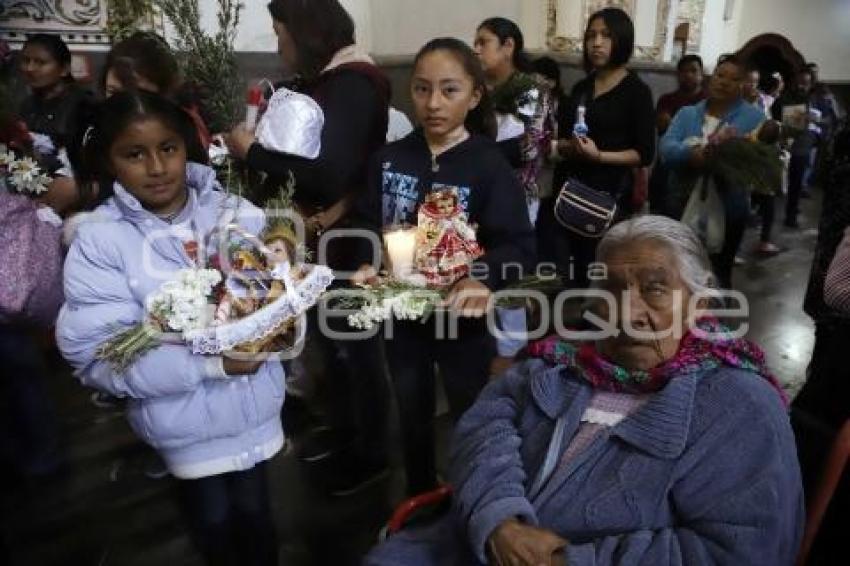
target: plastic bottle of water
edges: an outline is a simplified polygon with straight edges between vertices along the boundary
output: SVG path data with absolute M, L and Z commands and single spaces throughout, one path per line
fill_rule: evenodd
M 576 119 L 575 123 L 573 127 L 573 135 L 579 137 L 585 137 L 589 134 L 589 129 L 587 125 L 585 120 L 586 112 L 586 107 L 582 105 L 578 105 L 576 112 Z

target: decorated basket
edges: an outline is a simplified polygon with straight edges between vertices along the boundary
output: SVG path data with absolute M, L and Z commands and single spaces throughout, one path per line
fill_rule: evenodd
M 295 324 L 318 300 L 333 280 L 332 270 L 326 266 L 312 265 L 302 279 L 289 286 L 286 292 L 269 304 L 242 318 L 216 326 L 186 332 L 182 338 L 196 354 L 219 354 L 236 350 L 244 350 L 247 354 L 252 350 L 251 346 L 265 341 L 279 333 L 288 325 L 295 325 L 296 343 L 302 339 L 305 329 L 303 322 Z M 271 352 L 279 354 L 283 352 Z

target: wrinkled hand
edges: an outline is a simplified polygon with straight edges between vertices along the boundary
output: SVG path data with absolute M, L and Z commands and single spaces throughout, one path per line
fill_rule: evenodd
M 588 137 L 583 136 L 579 137 L 575 137 L 576 143 L 575 142 L 576 152 L 578 156 L 589 161 L 597 162 L 600 161 L 601 153 L 594 141 Z
M 547 566 L 566 563 L 561 552 L 568 542 L 553 532 L 540 528 L 523 524 L 513 518 L 500 524 L 493 532 L 488 540 L 488 545 L 492 556 L 493 562 L 496 566 Z
M 254 133 L 241 124 L 234 128 L 231 132 L 223 135 L 223 139 L 231 155 L 237 159 L 244 160 L 251 146 L 256 140 Z
M 230 376 L 239 375 L 252 375 L 256 373 L 265 362 L 265 360 L 243 359 L 229 358 L 225 352 L 223 359 L 223 367 L 226 374 Z
M 352 277 L 351 280 L 352 284 L 357 285 L 365 285 L 363 284 L 373 285 L 378 283 L 378 274 L 371 264 L 363 264 Z
M 486 313 L 491 293 L 489 289 L 479 281 L 468 277 L 457 281 L 450 291 L 443 304 L 463 316 L 469 318 L 480 318 Z

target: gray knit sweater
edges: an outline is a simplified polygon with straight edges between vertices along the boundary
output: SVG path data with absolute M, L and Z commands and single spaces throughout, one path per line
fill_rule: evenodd
M 794 440 L 786 411 L 777 393 L 761 376 L 729 368 L 676 378 L 627 418 L 598 435 L 589 446 L 544 482 L 535 481 L 543 465 L 557 420 L 562 417 L 566 427 L 558 450 L 564 450 L 574 435 L 593 392 L 587 383 L 569 375 L 564 368 L 549 368 L 538 359 L 521 363 L 489 386 L 457 425 L 451 456 L 450 479 L 455 489 L 453 512 L 438 522 L 394 536 L 367 556 L 366 565 L 442 565 L 486 563 L 486 540 L 503 520 L 513 517 L 551 530 L 570 541 L 565 553 L 569 566 L 672 565 L 784 566 L 793 564 L 804 522 L 803 496 Z M 534 493 L 532 485 L 544 486 Z

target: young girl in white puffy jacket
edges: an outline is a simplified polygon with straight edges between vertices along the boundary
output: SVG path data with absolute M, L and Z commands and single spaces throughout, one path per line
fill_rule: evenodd
M 250 233 L 258 235 L 265 222 L 262 212 L 248 202 L 222 192 L 211 168 L 187 161 L 186 141 L 194 132 L 190 118 L 172 103 L 155 95 L 127 92 L 114 95 L 102 104 L 94 126 L 84 135 L 83 162 L 77 173 L 94 178 L 106 174 L 115 178 L 114 196 L 97 210 L 96 219 L 79 226 L 65 263 L 64 288 L 66 299 L 57 324 L 57 338 L 61 350 L 83 384 L 128 400 L 127 417 L 134 432 L 159 452 L 172 474 L 181 480 L 196 540 L 209 562 L 219 564 L 277 564 L 277 545 L 269 505 L 266 464 L 285 443 L 280 416 L 284 394 L 284 373 L 279 361 L 242 361 L 226 357 L 195 355 L 187 346 L 164 344 L 146 353 L 120 374 L 95 354 L 99 347 L 119 332 L 142 321 L 146 314 L 146 299 L 180 270 L 197 266 L 189 241 L 201 242 L 223 223 L 234 222 Z

